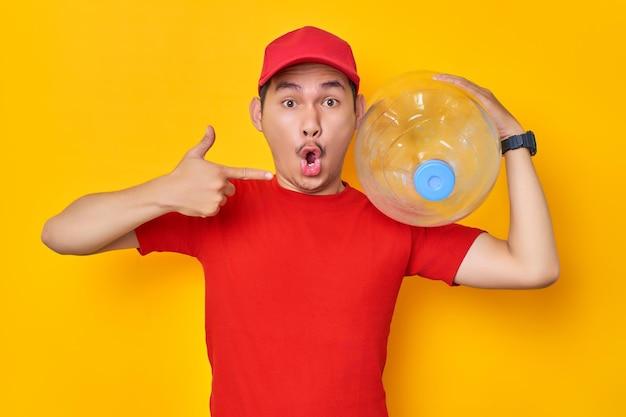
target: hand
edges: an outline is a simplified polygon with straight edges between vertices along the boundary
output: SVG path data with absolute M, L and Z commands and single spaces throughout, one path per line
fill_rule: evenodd
M 165 200 L 172 210 L 188 216 L 200 217 L 215 216 L 226 202 L 228 197 L 232 196 L 235 192 L 235 188 L 229 179 L 245 179 L 268 180 L 274 176 L 271 172 L 258 169 L 230 167 L 213 163 L 204 159 L 208 151 L 212 146 L 215 140 L 215 133 L 213 127 L 208 126 L 205 134 L 200 143 L 188 151 L 174 170 L 166 176 L 167 182 Z
M 498 130 L 500 138 L 504 139 L 510 136 L 526 132 L 521 125 L 507 109 L 501 104 L 490 90 L 479 86 L 472 82 L 462 77 L 448 74 L 436 74 L 433 78 L 440 81 L 449 82 L 467 91 L 478 99 L 485 108 L 492 118 Z

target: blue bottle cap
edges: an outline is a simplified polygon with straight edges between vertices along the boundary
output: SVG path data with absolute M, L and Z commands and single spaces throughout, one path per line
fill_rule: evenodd
M 429 160 L 420 164 L 414 174 L 414 185 L 419 194 L 426 200 L 435 201 L 439 201 L 444 199 L 450 195 L 455 185 L 455 174 L 449 164 L 440 160 Z

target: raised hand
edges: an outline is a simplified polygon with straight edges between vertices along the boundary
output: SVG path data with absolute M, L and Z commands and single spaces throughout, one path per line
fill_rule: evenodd
M 482 104 L 491 116 L 498 130 L 501 139 L 517 134 L 525 132 L 521 125 L 509 111 L 499 102 L 495 96 L 489 89 L 479 86 L 463 77 L 447 74 L 437 74 L 432 78 L 442 81 L 449 82 L 467 91 L 476 97 Z
M 507 152 L 505 157 L 507 182 L 510 205 L 509 212 L 510 221 L 509 234 L 505 241 L 485 233 L 478 237 L 463 260 L 455 278 L 456 284 L 485 288 L 539 288 L 552 284 L 559 276 L 559 261 L 548 207 L 529 152 Z M 496 98 L 492 92 L 462 77 L 446 74 L 437 74 L 434 79 L 451 83 L 467 91 L 476 97 L 490 114 L 498 130 L 501 139 L 524 132 L 522 126 L 515 118 Z
M 228 180 L 235 179 L 270 180 L 274 175 L 269 171 L 257 169 L 225 166 L 208 161 L 204 158 L 215 142 L 215 133 L 212 126 L 208 126 L 205 135 L 199 143 L 188 151 L 174 170 L 166 176 L 166 184 L 162 198 L 170 206 L 172 210 L 188 216 L 204 217 L 216 215 L 229 197 L 235 193 L 235 186 Z

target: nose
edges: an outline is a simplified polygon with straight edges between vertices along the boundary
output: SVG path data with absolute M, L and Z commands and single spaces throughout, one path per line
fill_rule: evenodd
M 313 129 L 306 130 L 306 128 L 303 132 L 304 136 L 311 137 L 315 137 L 319 136 L 319 130 L 311 130 Z
M 321 132 L 321 126 L 319 114 L 316 108 L 309 108 L 305 113 L 303 119 L 302 129 L 302 133 L 305 137 L 310 138 L 316 138 L 320 136 Z

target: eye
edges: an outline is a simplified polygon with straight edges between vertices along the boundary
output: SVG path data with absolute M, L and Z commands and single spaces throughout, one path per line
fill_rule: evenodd
M 329 98 L 324 100 L 324 105 L 330 107 L 336 106 L 339 102 L 337 99 L 331 98 Z
M 288 100 L 283 101 L 283 103 L 286 107 L 291 108 L 295 107 L 296 103 L 295 101 L 291 99 L 286 99 Z

